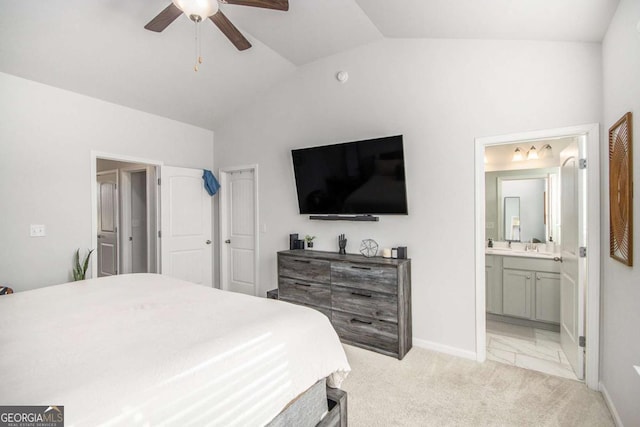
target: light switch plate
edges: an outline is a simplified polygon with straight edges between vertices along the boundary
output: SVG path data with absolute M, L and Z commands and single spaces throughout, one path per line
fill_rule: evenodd
M 31 224 L 30 227 L 30 236 L 33 237 L 44 237 L 46 234 L 45 225 L 37 224 Z

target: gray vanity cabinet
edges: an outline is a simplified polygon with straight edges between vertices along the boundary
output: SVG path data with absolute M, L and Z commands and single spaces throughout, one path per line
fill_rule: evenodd
M 486 307 L 486 311 L 495 314 L 503 314 L 503 299 L 502 266 L 502 256 L 485 255 L 485 265 Z
M 536 272 L 535 277 L 536 281 L 535 286 L 535 320 L 556 323 L 560 323 L 560 274 L 554 273 Z
M 560 324 L 560 264 L 550 259 L 545 259 L 518 257 L 504 257 L 502 266 L 503 290 L 503 314 L 509 316 L 556 324 Z
M 513 270 L 505 269 L 503 272 L 503 314 L 511 316 L 529 319 L 531 318 L 531 301 L 532 289 L 531 285 L 532 281 L 532 272 L 523 270 Z

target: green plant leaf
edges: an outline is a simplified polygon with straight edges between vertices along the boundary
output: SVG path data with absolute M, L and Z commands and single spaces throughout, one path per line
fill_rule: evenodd
M 79 249 L 77 249 L 74 258 L 74 266 L 72 270 L 74 280 L 77 281 L 83 280 L 85 279 L 91 254 L 94 252 L 94 249 L 90 250 L 84 258 L 82 266 L 80 263 Z

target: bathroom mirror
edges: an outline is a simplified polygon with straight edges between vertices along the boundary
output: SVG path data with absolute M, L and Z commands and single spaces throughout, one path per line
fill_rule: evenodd
M 520 197 L 513 197 L 504 197 L 504 205 L 503 212 L 504 222 L 503 235 L 505 236 L 505 240 L 512 241 L 520 241 Z
M 560 219 L 559 168 L 539 168 L 530 169 L 490 171 L 485 173 L 485 218 L 486 222 L 485 236 L 496 241 L 511 239 L 511 218 L 504 218 L 517 216 L 520 222 L 519 241 L 528 242 L 533 238 L 545 242 L 553 238 L 553 242 L 560 243 L 561 233 Z M 505 215 L 505 198 L 519 198 L 519 213 Z
M 501 210 L 504 227 L 502 231 L 503 240 L 520 241 L 528 242 L 532 240 L 542 242 L 546 242 L 548 238 L 547 220 L 548 216 L 547 205 L 547 188 L 548 184 L 546 176 L 541 178 L 504 178 L 497 180 L 500 184 L 500 193 L 503 201 Z

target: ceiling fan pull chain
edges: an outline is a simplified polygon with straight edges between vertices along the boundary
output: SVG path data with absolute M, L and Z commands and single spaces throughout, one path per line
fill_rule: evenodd
M 194 67 L 194 72 L 198 72 L 199 68 L 199 64 L 203 63 L 202 62 L 201 52 L 200 29 L 200 21 L 196 21 L 195 24 L 195 53 L 196 59 Z

